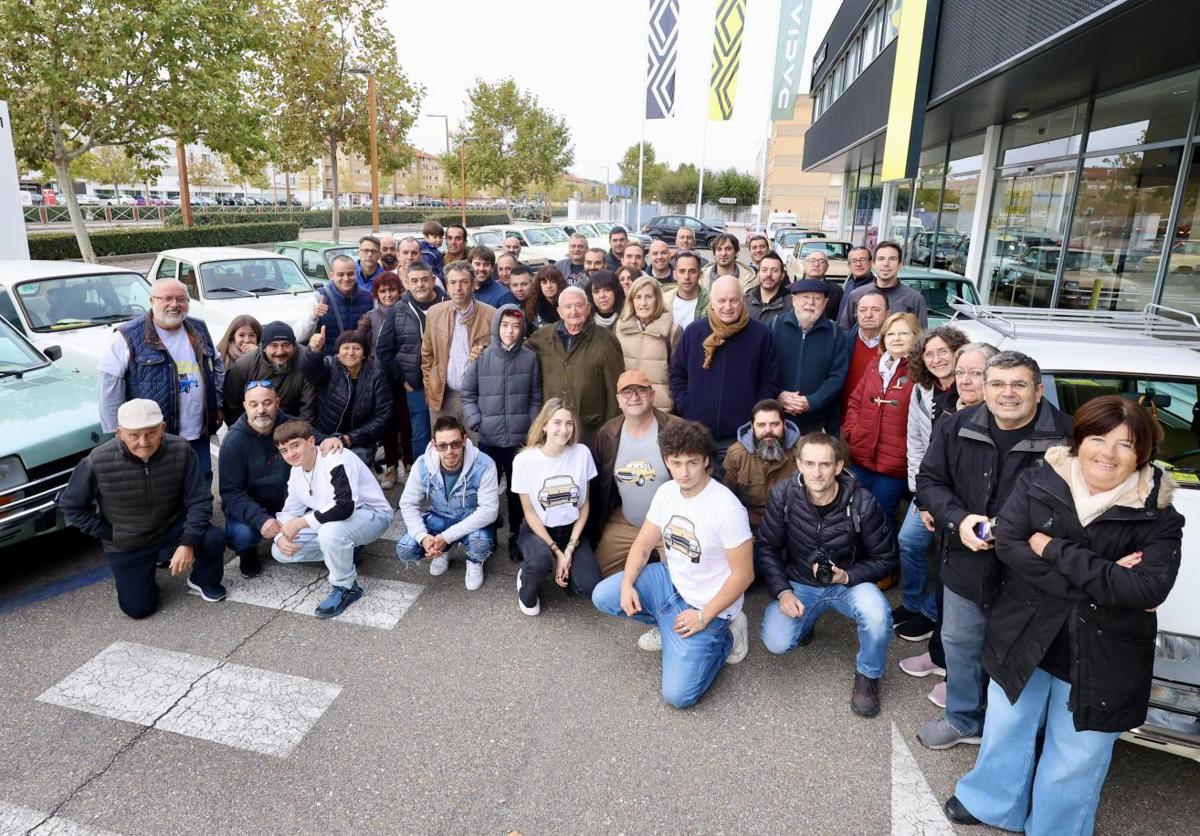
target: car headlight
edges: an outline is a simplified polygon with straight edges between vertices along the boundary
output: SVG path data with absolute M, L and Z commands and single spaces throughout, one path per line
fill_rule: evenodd
M 1186 662 L 1200 659 L 1200 638 L 1160 632 L 1156 635 L 1155 646 L 1155 658 L 1176 662 Z
M 1184 686 L 1159 681 L 1152 685 L 1150 696 L 1150 702 L 1153 706 L 1171 711 L 1195 715 L 1200 715 L 1200 691 Z
M 27 474 L 18 455 L 11 455 L 0 459 L 0 491 L 4 491 L 24 484 L 27 480 Z

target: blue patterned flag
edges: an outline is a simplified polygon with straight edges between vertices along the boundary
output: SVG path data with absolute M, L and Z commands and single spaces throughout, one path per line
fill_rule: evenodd
M 649 28 L 645 119 L 667 119 L 673 115 L 675 92 L 676 57 L 678 34 L 679 0 L 649 0 Z

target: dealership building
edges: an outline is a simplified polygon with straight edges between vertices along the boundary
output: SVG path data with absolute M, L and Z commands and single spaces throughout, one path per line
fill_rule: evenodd
M 870 245 L 886 239 L 903 241 L 910 262 L 948 269 L 976 279 L 982 297 L 1004 305 L 1139 310 L 1151 302 L 1200 315 L 1200 231 L 1191 239 L 1200 204 L 1200 157 L 1197 153 L 1200 82 L 1200 20 L 1194 0 L 844 0 L 813 57 L 812 122 L 804 137 L 804 170 L 842 175 L 841 234 L 845 239 Z

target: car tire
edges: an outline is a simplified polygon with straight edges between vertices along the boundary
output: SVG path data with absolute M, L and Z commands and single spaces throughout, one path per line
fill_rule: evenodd
M 644 487 L 645 483 L 645 476 L 639 476 L 637 480 L 637 487 Z

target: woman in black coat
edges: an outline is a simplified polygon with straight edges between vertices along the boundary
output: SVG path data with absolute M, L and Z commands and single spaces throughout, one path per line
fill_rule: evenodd
M 310 351 L 305 352 L 301 364 L 302 374 L 318 389 L 316 428 L 326 435 L 335 435 L 369 466 L 373 466 L 375 447 L 381 440 L 392 415 L 393 393 L 391 382 L 384 372 L 370 357 L 370 337 L 359 330 L 343 331 L 336 340 L 334 356 L 323 356 L 325 335 L 323 326 L 310 340 Z
M 1002 588 L 990 612 L 983 658 L 990 682 L 981 751 L 974 769 L 960 780 L 945 809 L 950 820 L 963 824 L 980 822 L 1029 834 L 1091 834 L 1102 785 L 1118 734 L 1144 723 L 1149 703 L 1157 628 L 1155 609 L 1168 597 L 1179 567 L 1184 517 L 1172 508 L 1173 479 L 1150 463 L 1163 434 L 1154 418 L 1131 400 L 1107 395 L 1087 402 L 1073 417 L 1069 448 L 1051 448 L 1043 465 L 1022 474 L 995 525 L 995 551 L 1003 566 Z M 1046 737 L 1040 756 L 1035 755 L 1040 732 Z

